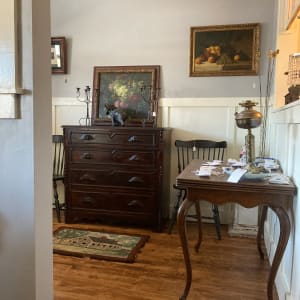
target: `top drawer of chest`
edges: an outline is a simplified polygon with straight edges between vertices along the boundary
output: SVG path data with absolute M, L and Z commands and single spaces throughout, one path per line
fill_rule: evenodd
M 156 141 L 157 135 L 153 132 L 140 133 L 138 132 L 130 132 L 100 131 L 95 132 L 81 131 L 83 132 L 77 131 L 70 131 L 68 137 L 68 144 L 100 144 L 123 145 L 139 145 L 152 146 L 156 145 L 158 141 Z

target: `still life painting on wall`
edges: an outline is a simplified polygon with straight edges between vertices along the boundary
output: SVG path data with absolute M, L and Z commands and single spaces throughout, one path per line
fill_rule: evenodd
M 94 125 L 104 124 L 110 122 L 109 117 L 109 111 L 113 109 L 121 114 L 123 120 L 126 125 L 152 123 L 156 117 L 159 86 L 159 66 L 126 66 L 124 67 L 113 66 L 109 67 L 94 67 L 93 98 L 93 110 L 92 112 Z
M 251 24 L 222 25 L 197 27 L 191 27 L 190 48 L 190 76 L 219 76 L 250 75 L 254 75 L 258 74 L 259 64 L 259 34 L 260 32 L 258 23 L 253 23 Z

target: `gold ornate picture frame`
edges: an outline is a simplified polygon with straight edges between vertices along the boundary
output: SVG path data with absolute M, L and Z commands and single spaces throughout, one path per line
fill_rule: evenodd
M 238 76 L 257 75 L 259 71 L 260 45 L 260 25 L 257 23 L 250 23 L 246 24 L 222 25 L 195 27 L 191 27 L 190 34 L 190 76 L 196 77 L 207 76 Z

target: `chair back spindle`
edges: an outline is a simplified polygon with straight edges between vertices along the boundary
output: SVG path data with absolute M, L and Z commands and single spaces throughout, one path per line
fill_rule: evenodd
M 52 135 L 52 140 L 54 149 L 53 160 L 53 177 L 57 178 L 59 177 L 63 177 L 64 175 L 64 163 L 65 157 L 63 142 L 63 136 L 61 135 Z
M 194 140 L 186 141 L 176 140 L 175 145 L 177 150 L 178 168 L 178 174 L 182 172 L 185 167 L 189 164 L 191 160 L 195 159 L 199 159 L 204 161 L 215 160 L 224 160 L 225 150 L 227 147 L 226 141 L 219 142 L 207 140 Z
M 190 161 L 194 159 L 198 159 L 203 161 L 220 160 L 224 160 L 225 151 L 227 147 L 227 141 L 222 141 L 218 142 L 209 140 L 190 140 L 188 141 L 176 140 L 175 143 L 177 153 L 178 169 L 178 174 L 181 173 L 190 162 Z M 175 184 L 173 186 L 177 191 L 177 200 L 175 204 L 173 214 L 171 218 L 168 232 L 171 233 L 174 225 L 179 207 L 183 200 L 186 196 L 186 191 Z M 213 217 L 201 217 L 204 218 L 213 218 L 215 222 L 217 234 L 219 239 L 221 239 L 220 219 L 217 205 L 212 204 Z M 200 207 L 199 202 L 195 202 L 197 213 L 196 218 L 200 223 L 201 216 L 200 211 Z
M 65 160 L 64 143 L 64 139 L 63 135 L 52 135 L 53 153 L 53 175 L 52 179 L 53 183 L 53 189 L 54 203 L 57 215 L 58 222 L 61 222 L 61 216 L 60 212 L 62 207 L 64 207 L 64 203 L 60 203 L 59 198 L 57 184 L 58 181 L 64 182 L 64 166 Z

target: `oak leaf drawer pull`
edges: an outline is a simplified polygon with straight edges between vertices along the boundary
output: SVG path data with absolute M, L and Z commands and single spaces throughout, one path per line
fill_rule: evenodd
M 93 157 L 91 153 L 84 153 L 81 155 L 81 159 L 88 159 L 89 160 L 93 158 L 91 157 Z
M 92 182 L 96 181 L 96 179 L 93 175 L 87 174 L 82 175 L 79 179 L 81 181 L 86 181 L 84 180 L 92 181 L 94 181 Z
M 88 134 L 83 134 L 80 136 L 80 140 L 89 141 L 89 140 L 93 140 L 94 138 L 92 135 Z
M 95 199 L 89 196 L 84 196 L 81 201 L 83 201 L 81 202 L 87 204 L 91 204 L 95 203 Z
M 131 201 L 127 204 L 129 208 L 130 207 L 143 207 L 144 206 L 142 202 L 141 204 L 141 202 L 136 200 L 133 200 Z
M 130 183 L 144 183 L 144 181 L 141 177 L 135 176 L 131 177 L 128 181 Z

